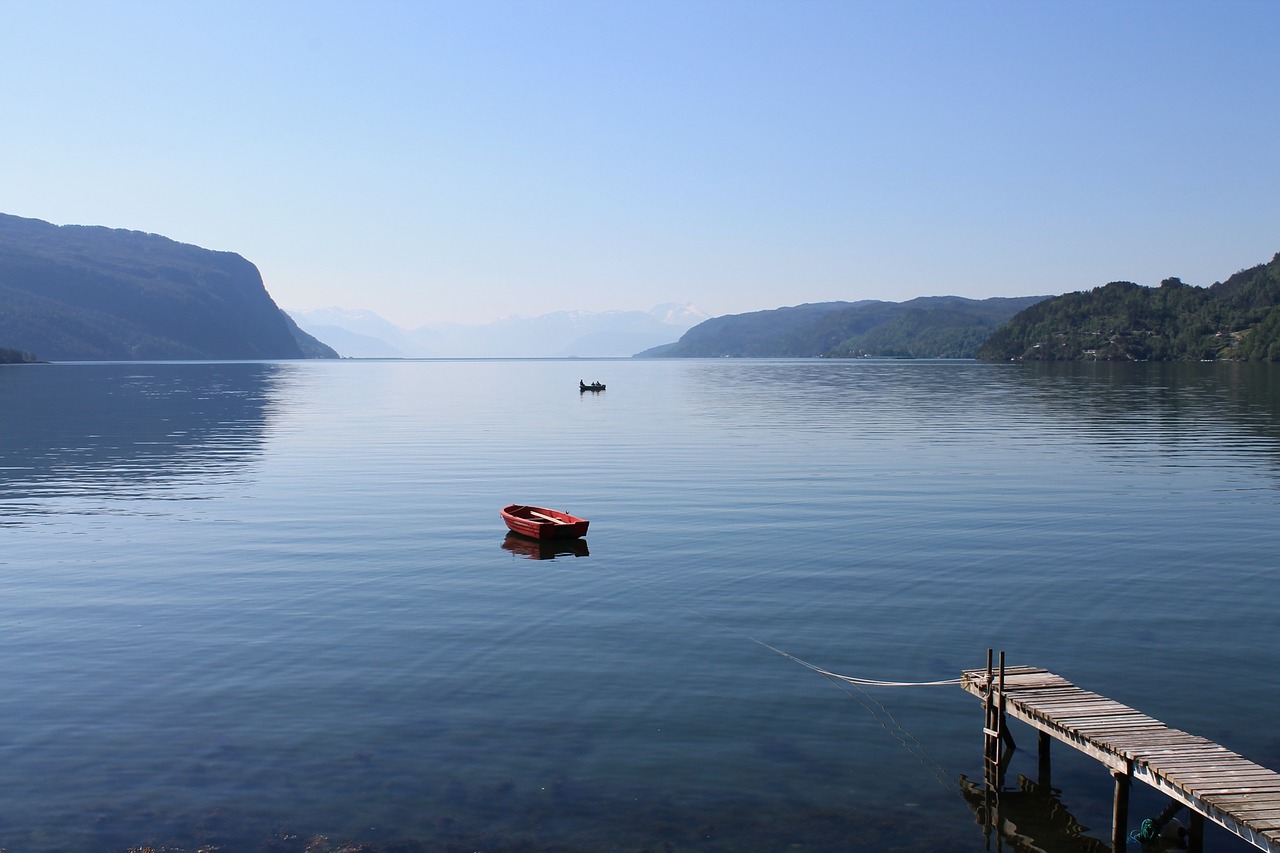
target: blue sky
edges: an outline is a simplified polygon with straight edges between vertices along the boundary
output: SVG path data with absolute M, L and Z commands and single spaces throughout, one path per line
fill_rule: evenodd
M 0 0 L 0 212 L 52 221 L 129 228 L 241 254 L 256 263 L 282 308 L 364 307 L 404 326 L 566 310 L 646 309 L 663 302 L 692 302 L 715 315 L 819 301 L 952 294 L 975 297 L 1063 293 L 1122 279 L 1153 285 L 1170 275 L 1204 286 L 1280 252 L 1280 55 L 1271 45 L 1280 29 L 1280 2 L 1039 2 L 656 0 L 401 2 Z

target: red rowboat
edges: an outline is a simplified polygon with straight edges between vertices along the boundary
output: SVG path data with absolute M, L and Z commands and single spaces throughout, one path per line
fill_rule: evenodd
M 577 538 L 586 534 L 589 521 L 564 512 L 541 507 L 521 505 L 509 505 L 501 510 L 501 516 L 511 531 L 535 539 Z

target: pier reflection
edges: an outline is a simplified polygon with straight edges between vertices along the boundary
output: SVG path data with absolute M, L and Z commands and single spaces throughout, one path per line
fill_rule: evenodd
M 1109 853 L 1113 850 L 1109 843 L 1086 835 L 1088 828 L 1080 823 L 1061 801 L 1056 790 L 1019 775 L 1016 788 L 997 789 L 971 780 L 962 775 L 960 779 L 960 791 L 987 837 L 987 849 L 1006 849 L 1020 853 Z
M 548 560 L 566 556 L 583 557 L 589 556 L 589 549 L 586 541 L 582 539 L 554 540 L 535 540 L 512 532 L 508 534 L 501 544 L 503 549 L 529 559 Z

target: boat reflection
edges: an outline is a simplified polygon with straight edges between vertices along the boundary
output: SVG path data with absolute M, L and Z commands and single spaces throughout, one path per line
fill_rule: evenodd
M 579 538 L 559 540 L 537 540 L 511 532 L 507 534 L 501 545 L 503 549 L 530 559 L 547 560 L 565 556 L 582 557 L 590 556 L 587 541 Z
M 1111 845 L 1085 834 L 1088 830 L 1070 812 L 1057 796 L 1057 791 L 1019 775 L 1017 789 L 995 790 L 961 776 L 959 790 L 988 836 L 988 849 L 991 849 L 991 834 L 995 833 L 998 848 L 1024 853 L 1111 853 Z

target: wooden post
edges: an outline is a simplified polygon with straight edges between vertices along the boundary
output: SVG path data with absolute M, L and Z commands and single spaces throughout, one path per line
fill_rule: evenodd
M 999 654 L 999 699 L 996 728 L 998 732 L 996 751 L 996 786 L 1002 788 L 1004 784 L 1004 776 L 1008 757 L 1012 751 L 1012 739 L 1007 729 L 1005 685 L 1005 653 L 1003 649 Z
M 1112 770 L 1115 781 L 1113 817 L 1112 849 L 1117 853 L 1124 853 L 1127 841 L 1128 805 L 1131 776 L 1131 768 L 1127 767 L 1123 770 Z
M 984 836 L 987 851 L 991 849 L 991 842 L 994 835 L 999 846 L 999 787 L 997 766 L 998 760 L 998 734 L 996 722 L 995 693 L 995 685 L 993 669 L 993 649 L 988 648 L 986 667 L 985 694 L 983 698 L 984 716 L 983 736 L 984 820 Z
M 1203 853 L 1204 815 L 1194 809 L 1189 809 L 1187 845 L 1188 853 Z
M 994 721 L 995 715 L 995 700 L 993 668 L 993 651 L 990 647 L 987 652 L 986 679 L 986 694 L 984 700 L 984 776 L 989 783 L 993 779 L 992 766 L 996 761 L 996 740 L 997 734 Z
M 1038 734 L 1038 785 L 1046 790 L 1051 787 L 1051 764 L 1050 751 L 1052 740 L 1051 736 L 1046 732 L 1041 730 Z
M 985 695 L 984 746 L 984 774 L 987 784 L 999 789 L 1004 783 L 1004 772 L 1015 745 L 1007 727 L 1005 689 L 1005 655 L 1002 650 L 999 655 L 999 672 L 993 671 L 993 650 L 988 648 Z

